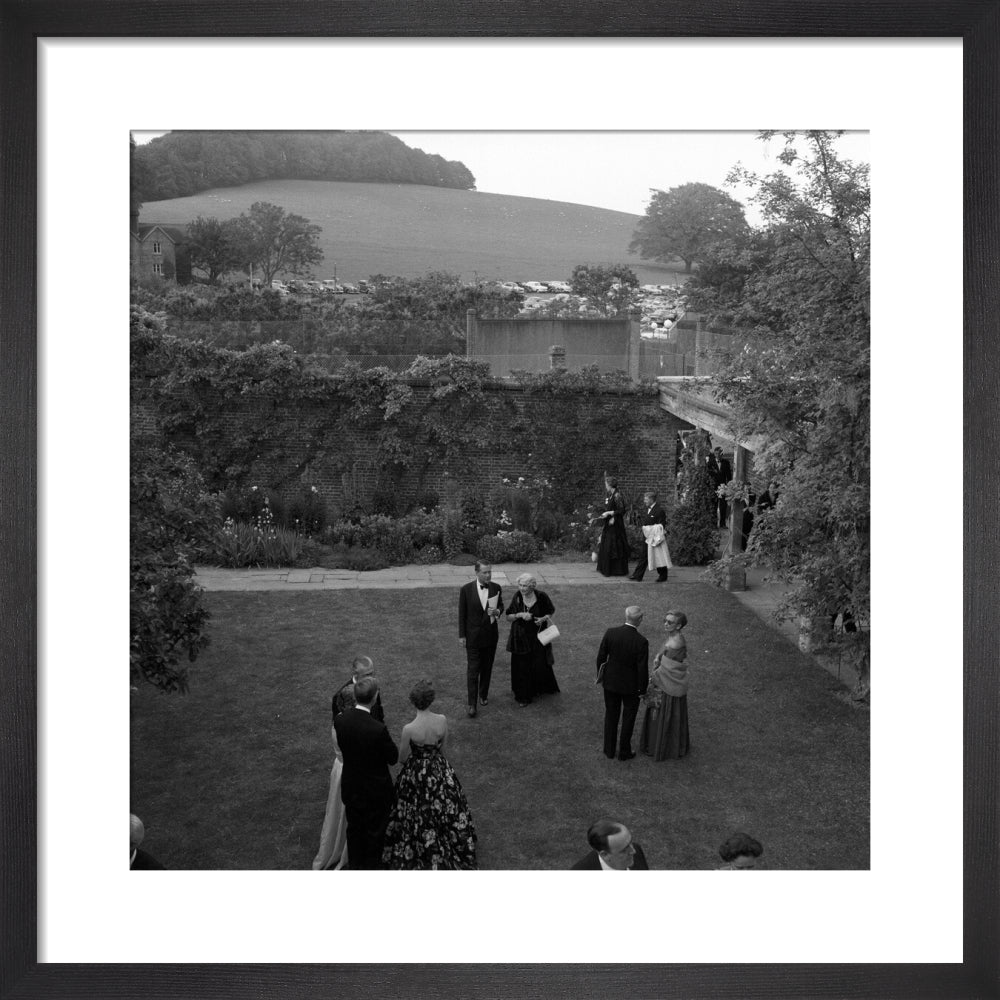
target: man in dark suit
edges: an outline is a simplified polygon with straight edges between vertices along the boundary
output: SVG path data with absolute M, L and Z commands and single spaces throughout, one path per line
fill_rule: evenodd
M 497 622 L 504 608 L 501 588 L 491 581 L 491 564 L 478 560 L 475 564 L 476 579 L 461 588 L 459 598 L 459 643 L 465 648 L 467 661 L 467 673 L 468 717 L 476 717 L 478 702 L 487 705 L 490 682 L 499 634 Z
M 606 820 L 600 820 L 592 825 L 588 831 L 588 842 L 593 849 L 573 865 L 571 870 L 615 870 L 619 871 L 638 870 L 650 870 L 641 846 L 633 841 L 630 831 L 622 823 Z
M 656 493 L 647 490 L 643 497 L 646 509 L 641 520 L 641 526 L 644 527 L 659 524 L 666 530 L 666 514 L 662 506 L 658 504 Z M 640 558 L 630 578 L 635 581 L 642 582 L 647 566 L 647 558 Z M 667 566 L 657 567 L 657 582 L 666 582 L 668 578 L 668 570 Z
M 605 710 L 604 731 L 604 755 L 609 758 L 615 757 L 616 736 L 618 739 L 618 760 L 625 761 L 634 758 L 635 754 L 630 746 L 640 698 L 648 688 L 648 640 L 637 631 L 644 615 L 639 607 L 631 606 L 626 609 L 626 621 L 624 625 L 608 629 L 602 639 L 597 658 L 598 672 L 604 663 L 603 675 L 600 681 L 604 689 Z M 621 716 L 621 732 L 618 738 L 619 716 Z
M 344 803 L 347 822 L 347 843 L 349 866 L 351 870 L 380 868 L 384 837 L 394 799 L 393 779 L 388 767 L 398 762 L 399 751 L 384 725 L 372 717 L 371 711 L 378 693 L 378 684 L 372 676 L 358 679 L 354 687 L 355 706 L 335 716 L 333 724 L 335 738 L 343 757 L 341 796 Z
M 721 447 L 716 447 L 714 451 L 717 469 L 715 476 L 716 486 L 724 486 L 733 480 L 732 467 L 730 461 L 724 457 Z M 722 528 L 727 527 L 729 503 L 724 497 L 718 497 L 718 527 Z
M 355 706 L 354 689 L 354 684 L 363 677 L 374 677 L 374 667 L 371 658 L 367 656 L 358 656 L 353 661 L 352 667 L 353 671 L 351 680 L 346 683 L 333 695 L 331 709 L 334 720 L 341 712 Z M 379 692 L 371 709 L 372 717 L 381 723 L 386 722 Z

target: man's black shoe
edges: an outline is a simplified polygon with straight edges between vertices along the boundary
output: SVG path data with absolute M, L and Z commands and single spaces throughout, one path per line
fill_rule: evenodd
M 619 754 L 617 758 L 621 761 L 627 761 L 632 759 L 636 756 L 636 752 L 630 752 L 626 754 Z

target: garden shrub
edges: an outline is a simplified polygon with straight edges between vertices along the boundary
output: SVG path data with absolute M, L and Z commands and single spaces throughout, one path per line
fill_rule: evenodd
M 182 660 L 193 661 L 209 641 L 204 631 L 210 613 L 202 606 L 202 590 L 194 582 L 194 560 L 206 554 L 219 521 L 218 499 L 208 493 L 203 478 L 190 458 L 149 440 L 134 437 L 130 450 L 130 679 L 147 681 L 162 691 L 185 692 L 188 688 L 186 664 Z
M 285 505 L 286 513 L 284 526 L 311 536 L 320 535 L 325 527 L 327 517 L 326 509 L 318 490 L 314 485 L 290 496 Z
M 535 561 L 538 557 L 538 541 L 531 532 L 515 531 L 501 538 L 506 552 L 506 561 L 510 561 L 522 563 Z
M 491 564 L 500 563 L 507 561 L 507 548 L 502 537 L 495 535 L 485 535 L 476 540 L 474 552 L 478 559 Z
M 387 568 L 390 564 L 383 553 L 376 549 L 361 547 L 347 549 L 343 559 L 343 568 L 355 571 L 369 571 Z
M 672 561 L 679 565 L 703 565 L 715 558 L 718 543 L 717 520 L 717 500 L 714 481 L 707 468 L 696 463 L 696 456 L 689 461 L 685 460 L 681 473 L 680 484 L 680 495 L 668 527 L 668 542 Z
M 438 494 L 431 490 L 423 490 L 416 496 L 416 508 L 427 513 L 432 513 L 438 506 L 440 502 L 440 498 Z
M 462 553 L 465 549 L 465 539 L 463 531 L 462 514 L 461 509 L 457 507 L 444 509 L 443 516 L 442 532 L 443 536 L 443 546 L 446 557 L 450 559 Z
M 418 550 L 415 557 L 415 563 L 419 565 L 425 565 L 436 564 L 442 562 L 444 558 L 444 552 L 442 548 L 436 545 L 426 545 Z
M 288 567 L 295 566 L 306 550 L 306 539 L 300 534 L 273 524 L 250 523 L 228 519 L 214 537 L 213 562 L 228 568 L 269 567 Z

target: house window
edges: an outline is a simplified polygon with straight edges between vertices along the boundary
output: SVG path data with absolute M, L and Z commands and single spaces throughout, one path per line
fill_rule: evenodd
M 154 274 L 162 274 L 162 265 L 159 263 L 152 263 L 152 270 Z
M 155 254 L 159 254 L 162 252 L 161 247 L 161 243 L 157 241 L 154 241 L 152 247 L 152 252 Z

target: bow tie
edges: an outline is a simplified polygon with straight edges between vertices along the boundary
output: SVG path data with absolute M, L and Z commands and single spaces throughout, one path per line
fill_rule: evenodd
M 488 590 L 488 584 L 484 584 L 480 583 L 479 586 L 480 589 Z

